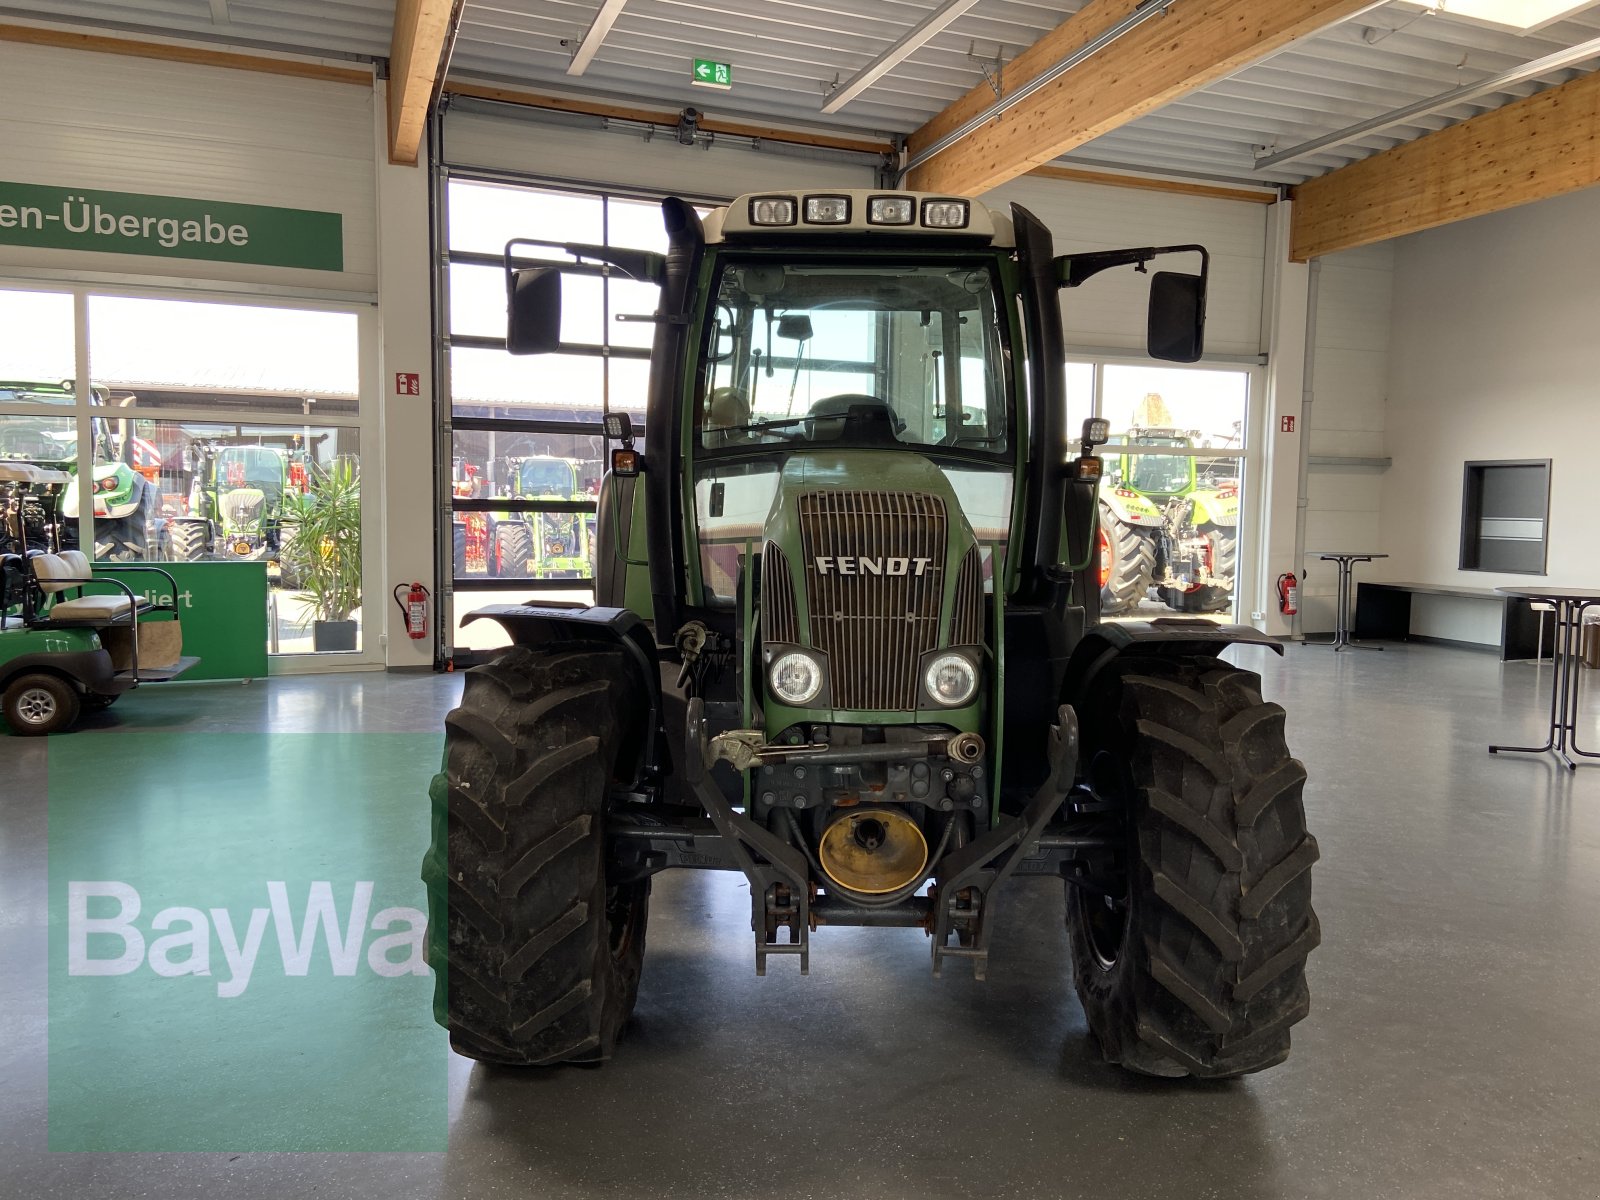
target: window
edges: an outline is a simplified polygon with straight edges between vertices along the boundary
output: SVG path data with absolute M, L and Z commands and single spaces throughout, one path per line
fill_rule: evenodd
M 506 303 L 502 255 L 514 238 L 610 245 L 665 251 L 666 237 L 658 203 L 623 197 L 455 177 L 446 186 L 450 262 L 441 279 L 448 317 L 453 589 L 474 592 L 471 602 L 456 604 L 454 645 L 471 649 L 503 644 L 501 630 L 486 621 L 461 629 L 460 618 L 480 603 L 521 602 L 530 592 L 560 600 L 591 599 L 597 495 L 608 457 L 600 420 L 607 411 L 626 411 L 634 418 L 636 436 L 643 431 L 653 324 L 617 320 L 618 315 L 653 314 L 658 304 L 656 285 L 577 274 L 563 277 L 562 353 L 515 358 L 504 350 Z M 520 258 L 571 261 L 557 246 L 529 245 L 514 249 Z
M 1466 462 L 1465 469 L 1460 569 L 1544 575 L 1546 571 L 1551 460 Z
M 99 564 L 127 562 L 259 561 L 265 563 L 273 614 L 268 649 L 285 654 L 310 651 L 315 585 L 288 562 L 292 510 L 316 503 L 334 476 L 350 480 L 350 523 L 359 526 L 360 328 L 356 310 L 68 289 L 53 291 L 0 288 L 0 320 L 11 335 L 0 341 L 0 457 L 60 470 L 67 482 L 28 496 L 2 536 L 7 546 L 82 548 Z M 358 553 L 342 565 L 348 583 L 343 600 L 360 636 L 362 568 Z M 80 350 L 88 356 L 91 384 L 83 389 L 73 381 Z
M 1229 620 L 1236 606 L 1240 568 L 1243 501 L 1251 462 L 1247 438 L 1251 376 L 1245 371 L 1083 362 L 1067 364 L 1069 417 L 1074 436 L 1085 412 L 1084 392 L 1093 397 L 1093 412 L 1110 420 L 1111 438 L 1099 452 L 1105 462 L 1100 494 L 1101 612 L 1109 619 L 1146 619 L 1175 611 Z

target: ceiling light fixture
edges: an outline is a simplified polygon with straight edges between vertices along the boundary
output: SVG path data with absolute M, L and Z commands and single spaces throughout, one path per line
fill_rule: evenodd
M 1596 0 L 1490 0 L 1412 0 L 1420 6 L 1432 12 L 1490 24 L 1522 32 L 1531 32 L 1595 6 Z

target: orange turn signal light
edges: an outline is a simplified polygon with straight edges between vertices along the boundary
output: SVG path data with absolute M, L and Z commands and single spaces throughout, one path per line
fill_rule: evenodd
M 636 476 L 640 473 L 641 465 L 641 455 L 637 450 L 630 448 L 614 448 L 611 453 L 611 471 L 618 476 L 629 477 Z
M 1089 455 L 1080 457 L 1075 460 L 1076 470 L 1076 478 L 1080 480 L 1097 480 L 1102 477 L 1103 463 L 1100 457 Z

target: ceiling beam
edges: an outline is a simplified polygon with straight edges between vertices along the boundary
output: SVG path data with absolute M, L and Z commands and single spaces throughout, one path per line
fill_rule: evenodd
M 869 88 L 901 62 L 920 48 L 975 5 L 979 0 L 947 0 L 903 36 L 843 83 L 827 93 L 821 112 L 828 114 L 836 112 Z
M 977 86 L 910 136 L 907 147 L 912 163 L 971 124 L 977 127 L 908 172 L 908 188 L 966 194 L 986 191 L 1126 123 L 1179 96 L 1212 83 L 1302 37 L 1376 7 L 1372 0 L 1172 0 L 1167 11 L 1138 22 L 1147 0 L 1094 0 L 1007 65 L 1008 93 L 1027 93 L 1000 114 L 988 84 Z M 1116 38 L 1031 90 L 1028 85 L 1053 74 L 1059 64 L 1084 53 L 1114 34 Z
M 620 15 L 627 0 L 603 0 L 600 7 L 574 53 L 566 71 L 567 75 L 576 76 L 582 75 L 599 50 Z
M 440 81 L 456 22 L 458 0 L 397 0 L 391 47 L 388 92 L 390 160 L 397 165 L 416 165 L 427 113 Z
M 0 41 L 45 46 L 263 73 L 370 87 L 374 78 L 370 69 L 333 66 L 324 62 L 246 54 L 172 42 L 155 42 L 31 26 L 0 24 Z
M 1600 184 L 1600 75 L 1595 72 L 1310 180 L 1295 188 L 1290 257 L 1299 262 Z

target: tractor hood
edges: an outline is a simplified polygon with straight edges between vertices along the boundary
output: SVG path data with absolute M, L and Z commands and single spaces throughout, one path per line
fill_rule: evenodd
M 945 474 L 924 456 L 904 451 L 845 450 L 796 454 L 786 462 L 766 525 L 759 596 L 768 728 L 775 731 L 801 721 L 896 724 L 938 722 L 966 727 L 963 718 L 975 720 L 978 692 L 955 711 L 929 700 L 922 683 L 933 658 L 958 646 L 981 673 L 984 655 L 982 562 L 976 538 Z M 791 649 L 803 649 L 824 664 L 822 690 L 804 703 L 786 704 L 771 691 L 771 666 Z

